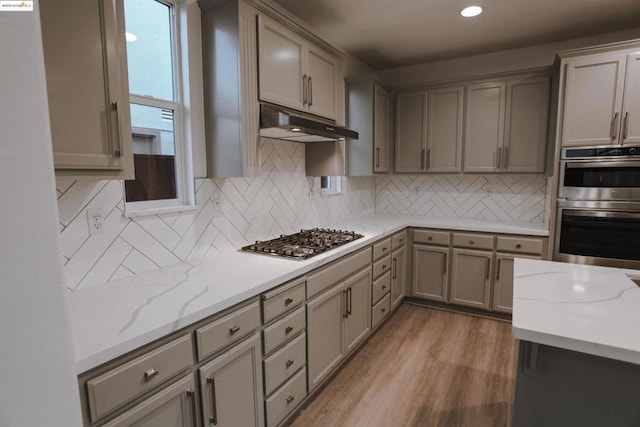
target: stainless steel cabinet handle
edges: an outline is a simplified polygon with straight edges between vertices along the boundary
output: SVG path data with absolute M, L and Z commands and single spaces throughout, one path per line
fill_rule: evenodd
M 148 380 L 159 374 L 159 370 L 155 368 L 152 368 L 144 372 L 144 376 L 145 380 Z
M 211 393 L 211 415 L 209 418 L 209 423 L 215 425 L 218 423 L 217 410 L 216 394 L 215 387 L 215 378 L 207 378 L 207 384 L 209 385 Z
M 490 265 L 490 258 L 487 258 L 486 261 L 486 277 L 484 277 L 488 280 L 489 279 Z
M 501 260 L 501 258 L 498 258 L 498 262 L 496 272 L 497 270 L 496 276 L 496 280 L 499 280 L 500 278 Z
M 425 163 L 426 151 L 424 148 L 421 153 L 421 160 L 420 158 L 421 164 L 420 169 L 423 170 L 425 169 Z
M 614 115 L 614 119 L 613 117 L 612 122 L 611 136 L 613 140 L 616 140 L 618 137 L 618 124 L 619 114 L 617 111 Z
M 308 105 L 312 107 L 313 101 L 312 82 L 312 77 L 310 76 L 309 75 L 307 80 L 308 84 Z
M 443 274 L 446 274 L 447 272 L 447 262 L 448 254 L 446 253 L 444 253 L 443 260 Z
M 387 268 L 387 265 L 384 265 L 383 263 L 382 268 L 384 270 L 388 269 Z
M 397 259 L 395 258 L 393 258 L 392 262 L 393 262 L 392 266 L 393 274 L 392 278 L 395 279 L 397 278 Z
M 380 147 L 376 147 L 376 167 L 379 167 L 380 165 Z
M 350 286 L 348 289 L 349 304 L 348 313 L 349 316 L 353 315 L 352 314 L 352 289 Z
M 306 105 L 307 103 L 307 76 L 305 73 L 302 78 L 303 84 L 302 82 L 303 101 L 303 105 Z
M 240 327 L 236 325 L 235 325 L 229 329 L 230 336 L 236 333 L 240 330 Z
M 290 359 L 285 362 L 285 367 L 288 368 L 294 364 L 294 361 Z
M 508 147 L 504 147 L 503 150 L 503 157 L 502 161 L 503 165 L 503 169 L 505 169 L 505 171 L 508 167 L 509 153 L 509 149 Z
M 289 395 L 286 400 L 287 404 L 289 404 L 295 400 L 294 396 L 290 395 Z
M 289 304 L 293 303 L 293 299 L 292 298 L 288 298 L 284 301 L 285 305 L 291 305 Z
M 187 399 L 189 400 L 191 413 L 192 427 L 196 427 L 197 425 L 197 411 L 196 406 L 195 391 L 190 389 L 189 388 L 186 392 Z
M 623 128 L 623 141 L 627 139 L 628 135 L 629 117 L 629 112 L 626 112 L 624 117 Z
M 112 139 L 118 143 L 113 149 L 113 156 L 117 158 L 121 157 L 120 132 L 120 123 L 118 106 L 117 102 L 111 102 L 111 109 L 115 112 L 116 122 L 116 130 L 115 134 L 112 134 Z
M 285 330 L 285 334 L 287 334 L 291 333 L 294 329 L 293 327 L 289 326 L 287 326 Z
M 349 313 L 348 312 L 348 289 L 346 289 L 342 291 L 344 296 L 344 304 L 345 304 L 343 317 L 346 318 L 348 318 Z
M 385 285 L 384 285 L 380 288 L 383 290 L 384 290 L 388 287 Z

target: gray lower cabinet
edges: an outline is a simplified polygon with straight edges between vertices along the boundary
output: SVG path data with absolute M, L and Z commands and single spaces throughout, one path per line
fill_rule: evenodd
M 367 267 L 346 280 L 339 283 L 307 303 L 308 359 L 308 380 L 309 390 L 313 390 L 339 364 L 346 354 L 355 348 L 367 336 L 371 329 L 370 305 L 371 297 L 371 269 Z
M 145 427 L 196 427 L 198 423 L 198 417 L 194 377 L 190 374 L 179 381 L 167 387 L 105 425 L 105 427 L 126 427 L 130 426 Z
M 405 294 L 406 268 L 406 248 L 404 245 L 392 253 L 391 288 L 391 304 L 392 310 L 400 304 Z
M 493 252 L 489 251 L 460 249 L 454 248 L 452 251 L 452 266 L 450 302 L 462 305 L 484 309 L 490 309 L 491 284 L 492 276 L 491 274 L 493 265 L 492 260 L 493 256 Z
M 440 247 L 414 244 L 412 262 L 413 266 L 412 285 L 412 296 L 428 299 L 436 301 L 447 302 L 449 249 L 448 247 Z
M 204 421 L 204 425 L 213 425 L 221 427 L 264 426 L 264 415 L 262 385 L 262 375 L 260 341 L 260 334 L 256 333 L 249 338 L 226 351 L 199 369 L 200 383 Z
M 497 312 L 512 313 L 513 305 L 513 278 L 514 258 L 542 259 L 542 256 L 537 256 L 517 254 L 513 254 L 496 252 L 496 269 L 493 292 L 492 303 L 492 310 Z

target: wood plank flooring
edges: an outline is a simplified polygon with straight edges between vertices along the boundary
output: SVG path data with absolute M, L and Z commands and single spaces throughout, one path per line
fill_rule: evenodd
M 506 426 L 512 410 L 517 358 L 516 342 L 513 338 L 510 323 L 423 307 L 403 304 L 383 326 L 331 381 L 325 389 L 301 411 L 291 424 L 297 427 L 320 426 L 458 426 L 483 427 Z

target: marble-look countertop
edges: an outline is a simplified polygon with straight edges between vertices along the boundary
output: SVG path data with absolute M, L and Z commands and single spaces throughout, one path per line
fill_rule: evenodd
M 632 363 L 640 364 L 640 288 L 629 277 L 640 278 L 640 270 L 631 270 L 516 258 L 514 272 L 513 335 L 519 339 Z
M 67 310 L 73 339 L 77 373 L 82 373 L 177 330 L 223 310 L 306 273 L 408 226 L 545 236 L 549 234 L 543 225 L 441 218 L 418 217 L 398 215 L 373 215 L 337 224 L 332 224 L 328 227 L 356 231 L 365 237 L 305 261 L 299 261 L 241 252 L 214 254 L 207 257 L 137 275 L 129 278 L 79 289 L 67 294 Z

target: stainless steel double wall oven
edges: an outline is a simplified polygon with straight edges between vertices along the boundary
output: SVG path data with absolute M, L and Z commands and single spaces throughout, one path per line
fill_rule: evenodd
M 612 266 L 640 269 L 640 146 L 610 146 L 608 147 L 583 147 L 563 148 L 561 154 L 560 185 L 558 195 L 556 231 L 554 250 L 554 260 L 578 263 Z

